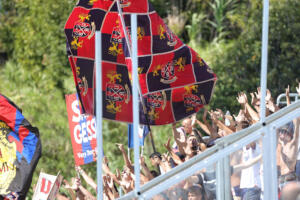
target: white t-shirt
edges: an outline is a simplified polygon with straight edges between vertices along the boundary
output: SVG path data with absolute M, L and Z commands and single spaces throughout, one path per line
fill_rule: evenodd
M 242 169 L 241 175 L 240 188 L 251 188 L 255 186 L 261 188 L 260 171 L 260 162 L 258 162 L 253 165 L 243 170 Z M 252 150 L 251 146 L 248 150 L 244 145 L 243 149 L 243 153 L 242 160 L 244 162 L 246 162 L 253 159 L 261 154 L 261 152 L 258 144 L 256 142 L 256 148 Z

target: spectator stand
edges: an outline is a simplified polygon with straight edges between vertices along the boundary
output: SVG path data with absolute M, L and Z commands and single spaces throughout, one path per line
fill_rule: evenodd
M 286 99 L 286 95 L 287 94 L 283 93 L 279 95 L 278 96 L 276 100 L 276 105 L 278 106 L 282 105 L 286 105 L 287 104 Z M 296 93 L 291 93 L 289 94 L 290 98 L 294 98 L 294 100 L 291 99 L 291 103 L 298 101 L 300 98 L 300 96 Z
M 240 149 L 244 146 L 259 139 L 262 139 L 263 153 L 263 162 L 264 174 L 263 178 L 264 190 L 264 194 L 263 199 L 271 199 L 276 200 L 278 199 L 277 190 L 278 183 L 277 179 L 276 156 L 276 129 L 287 123 L 295 118 L 300 116 L 300 101 L 294 103 L 267 117 L 265 116 L 266 104 L 264 101 L 266 95 L 267 81 L 267 68 L 268 46 L 269 9 L 269 0 L 264 0 L 263 13 L 262 47 L 261 66 L 261 99 L 263 100 L 260 106 L 260 121 L 257 123 L 247 128 L 217 140 L 215 145 L 202 153 L 179 165 L 168 172 L 160 176 L 141 186 L 136 181 L 135 190 L 119 198 L 120 199 L 150 199 L 155 195 L 160 193 L 166 190 L 170 187 L 184 180 L 199 170 L 209 166 L 215 163 L 217 163 L 216 175 L 217 183 L 216 195 L 218 200 L 227 200 L 231 199 L 230 192 L 230 176 L 229 155 L 234 152 Z M 135 163 L 139 155 L 135 153 Z M 139 148 L 136 144 L 134 148 Z

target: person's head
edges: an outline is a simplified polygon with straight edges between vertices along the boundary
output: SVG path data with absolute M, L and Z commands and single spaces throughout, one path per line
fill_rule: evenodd
M 189 135 L 187 139 L 187 143 L 188 147 L 189 147 L 193 150 L 198 150 L 198 141 L 196 136 L 194 135 Z
M 195 135 L 195 136 L 197 139 L 198 143 L 205 143 L 200 132 L 195 128 L 193 128 L 192 131 L 191 135 Z
M 188 191 L 182 188 L 178 187 L 176 188 L 175 188 L 169 191 L 169 195 L 170 199 L 182 200 L 186 200 L 188 196 Z
M 153 153 L 149 156 L 149 157 L 152 165 L 155 166 L 159 165 L 160 161 L 161 163 L 162 158 L 160 153 L 159 152 L 155 152 Z
M 189 118 L 187 118 L 182 121 L 182 125 L 186 134 L 190 134 L 191 133 L 193 128 L 192 127 L 192 120 Z
M 251 143 L 247 145 L 246 144 L 246 149 L 249 149 L 250 148 L 254 150 L 256 149 L 256 142 L 255 141 Z
M 160 175 L 159 174 L 157 171 L 153 170 L 150 171 L 150 172 L 154 178 Z
M 280 200 L 300 200 L 300 183 L 298 182 L 290 182 L 286 184 L 281 191 Z
M 279 127 L 278 133 L 279 131 L 279 139 L 284 142 L 288 142 L 292 140 L 293 139 L 294 127 L 292 122 L 289 123 L 285 125 L 280 128 Z
M 247 120 L 242 120 L 240 123 L 239 121 L 236 127 L 236 130 L 239 131 L 243 129 L 247 128 L 251 125 L 250 124 Z
M 188 200 L 204 200 L 203 192 L 203 188 L 200 186 L 194 185 L 188 188 Z

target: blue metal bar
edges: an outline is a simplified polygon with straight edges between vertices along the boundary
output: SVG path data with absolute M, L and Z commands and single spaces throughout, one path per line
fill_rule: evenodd
M 135 192 L 139 194 L 140 186 L 140 168 L 139 161 L 140 157 L 139 150 L 139 137 L 138 133 L 139 125 L 139 103 L 138 99 L 139 99 L 138 91 L 139 86 L 138 73 L 138 68 L 137 47 L 137 15 L 135 14 L 131 14 L 131 28 L 132 50 L 131 58 L 132 62 L 132 80 L 133 85 L 132 89 L 133 103 L 133 122 L 134 144 L 134 162 L 135 184 Z
M 101 64 L 102 56 L 102 51 L 101 46 L 102 48 L 101 37 L 101 33 L 100 31 L 96 31 L 95 36 L 95 53 L 96 75 L 96 105 L 95 103 L 96 109 L 96 122 L 97 144 L 97 200 L 99 200 L 103 199 L 103 193 L 102 172 L 102 168 L 103 150 L 102 146 L 103 146 L 102 125 L 102 72 L 102 62 Z

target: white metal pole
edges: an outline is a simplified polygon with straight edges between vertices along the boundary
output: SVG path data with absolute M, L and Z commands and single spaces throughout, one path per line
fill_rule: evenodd
M 271 195 L 272 193 L 271 199 L 277 200 L 278 198 L 278 183 L 277 176 L 278 178 L 277 169 L 277 164 L 276 155 L 277 151 L 276 150 L 277 146 L 277 142 L 276 127 L 269 127 L 270 137 L 271 143 L 270 141 L 271 155 L 271 175 L 272 180 L 271 183 Z
M 261 92 L 260 115 L 260 122 L 265 126 L 266 126 L 265 121 L 266 115 L 266 104 L 265 100 L 267 84 L 267 72 L 268 50 L 268 43 L 269 21 L 269 0 L 263 0 L 263 13 L 262 42 L 262 46 L 261 53 L 262 51 L 261 60 L 261 81 L 260 79 L 261 87 Z M 263 166 L 264 192 L 263 190 L 264 199 L 277 199 L 276 195 L 272 194 L 274 191 L 277 195 L 277 191 L 273 187 L 274 184 L 270 184 L 274 179 L 272 171 L 276 169 L 269 169 L 270 163 L 271 165 L 276 161 L 276 157 L 272 151 L 275 148 L 272 148 L 272 137 L 270 133 L 270 128 L 268 127 L 262 129 L 264 133 L 263 142 Z
M 225 185 L 224 180 L 224 158 L 220 159 L 219 159 L 217 163 L 216 172 L 216 194 L 217 200 L 224 200 L 225 195 L 224 192 L 224 183 Z
M 138 68 L 137 47 L 137 15 L 135 14 L 131 14 L 131 30 L 132 48 L 132 52 L 131 56 L 132 62 L 132 82 L 133 110 L 133 122 L 134 144 L 134 162 L 135 184 L 135 191 L 139 196 L 140 186 L 140 168 L 139 161 L 140 157 L 139 150 L 139 132 L 138 134 L 139 128 L 139 100 L 138 102 L 139 97 L 138 88 L 139 84 L 138 75 Z
M 227 156 L 223 158 L 224 164 L 224 199 L 227 200 L 231 200 L 231 174 L 230 159 L 230 155 Z
M 102 125 L 102 94 L 102 62 L 101 64 L 102 56 L 102 51 L 101 46 L 102 48 L 101 37 L 101 33 L 100 31 L 96 31 L 95 36 L 95 52 L 96 74 L 96 105 L 95 103 L 96 109 L 96 122 L 97 144 L 97 200 L 99 200 L 103 199 L 103 193 L 102 172 L 102 168 L 103 150 L 102 146 L 103 146 Z
M 267 71 L 268 51 L 268 37 L 269 17 L 269 0 L 264 0 L 263 11 L 263 18 L 262 37 L 262 46 L 261 53 L 262 51 L 261 60 L 261 77 L 260 81 L 261 87 L 261 93 L 260 112 L 260 121 L 263 122 L 265 121 L 265 117 L 266 109 L 265 100 L 267 84 Z

